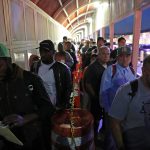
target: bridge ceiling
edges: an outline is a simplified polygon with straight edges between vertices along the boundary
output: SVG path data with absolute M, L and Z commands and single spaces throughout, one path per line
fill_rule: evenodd
M 86 22 L 87 18 L 92 16 L 96 9 L 95 6 L 96 2 L 100 2 L 102 0 L 30 0 L 43 10 L 54 19 L 64 26 L 66 28 L 69 30 L 71 30 L 76 26 L 78 26 L 84 22 Z

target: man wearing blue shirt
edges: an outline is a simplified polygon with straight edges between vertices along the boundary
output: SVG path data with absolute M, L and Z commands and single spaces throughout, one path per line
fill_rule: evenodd
M 125 46 L 117 49 L 117 60 L 116 64 L 114 64 L 110 66 L 105 70 L 103 75 L 102 78 L 100 90 L 100 104 L 104 109 L 106 113 L 106 131 L 109 124 L 109 123 L 107 119 L 108 118 L 107 115 L 109 111 L 113 100 L 117 90 L 120 86 L 126 83 L 135 79 L 135 75 L 134 74 L 129 66 L 129 65 L 131 61 L 131 56 L 132 52 L 130 48 Z M 113 144 L 111 144 L 112 141 L 110 137 L 110 133 L 109 133 L 108 133 L 108 137 L 106 134 L 106 138 L 109 137 L 109 140 L 106 141 L 110 141 L 105 145 L 108 146 L 107 150 L 112 149 L 112 148 L 115 150 L 113 147 Z M 108 128 L 108 132 L 109 132 L 109 130 Z
M 129 65 L 131 61 L 131 56 L 132 52 L 130 48 L 125 46 L 126 47 L 122 47 L 118 48 L 117 55 L 117 62 L 114 67 L 114 65 L 109 66 L 106 70 L 105 70 L 103 75 L 102 78 L 100 90 L 100 103 L 103 108 L 104 106 L 105 111 L 108 112 L 110 108 L 112 101 L 115 95 L 118 88 L 122 85 L 126 83 L 135 79 L 135 76 L 132 71 Z

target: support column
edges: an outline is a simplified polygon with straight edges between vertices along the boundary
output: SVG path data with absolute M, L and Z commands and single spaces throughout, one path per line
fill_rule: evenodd
M 114 32 L 114 23 L 111 23 L 109 29 L 110 27 L 110 48 L 113 49 L 113 44 Z
M 133 67 L 135 70 L 136 72 L 137 70 L 138 57 L 139 49 L 139 43 L 141 28 L 141 21 L 142 13 L 141 9 L 137 9 L 139 10 L 135 10 L 134 22 L 133 31 L 133 48 L 132 63 Z

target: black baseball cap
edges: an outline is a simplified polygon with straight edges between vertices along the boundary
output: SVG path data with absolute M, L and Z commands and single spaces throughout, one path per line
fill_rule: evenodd
M 54 51 L 55 53 L 55 49 L 54 44 L 51 40 L 42 40 L 44 41 L 40 42 L 40 48 L 39 46 L 40 50 Z

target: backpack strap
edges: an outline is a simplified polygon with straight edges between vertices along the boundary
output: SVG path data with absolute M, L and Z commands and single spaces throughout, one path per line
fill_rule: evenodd
M 112 64 L 112 78 L 113 78 L 116 72 L 116 68 L 117 70 L 116 65 L 117 64 Z M 133 67 L 131 66 L 129 66 L 130 69 L 133 74 L 134 75 L 135 75 L 135 71 Z
M 112 78 L 111 76 L 112 80 L 116 72 L 116 64 L 112 64 Z
M 128 93 L 128 95 L 132 97 L 132 100 L 135 95 L 138 89 L 138 80 L 137 79 L 130 82 L 131 89 L 131 92 Z
M 133 67 L 131 66 L 129 66 L 131 71 L 133 74 L 134 75 L 135 75 L 135 71 Z

